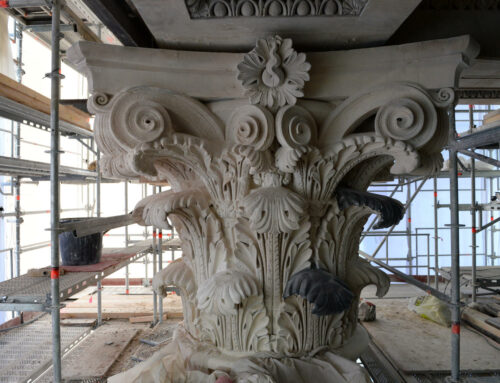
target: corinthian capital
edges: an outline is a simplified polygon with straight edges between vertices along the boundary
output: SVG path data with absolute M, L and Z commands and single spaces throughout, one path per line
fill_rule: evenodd
M 265 351 L 281 357 L 298 358 L 320 348 L 338 349 L 356 337 L 357 309 L 361 288 L 375 283 L 381 296 L 386 293 L 390 282 L 385 274 L 358 258 L 359 236 L 369 214 L 381 214 L 380 225 L 392 225 L 402 218 L 401 203 L 365 192 L 371 181 L 384 170 L 400 175 L 432 172 L 441 168 L 441 151 L 447 137 L 447 108 L 452 106 L 456 75 L 466 64 L 466 58 L 475 54 L 469 37 L 400 46 L 341 52 L 297 53 L 290 40 L 274 36 L 258 41 L 256 48 L 247 54 L 188 52 L 116 47 L 79 43 L 69 52 L 69 57 L 88 74 L 93 94 L 88 107 L 96 115 L 95 135 L 103 156 L 102 170 L 109 176 L 168 181 L 173 189 L 140 201 L 133 213 L 145 224 L 168 227 L 167 218 L 174 224 L 182 240 L 183 257 L 155 276 L 154 286 L 161 294 L 167 284 L 177 284 L 183 293 L 185 328 L 191 343 L 231 365 L 228 355 L 249 356 Z

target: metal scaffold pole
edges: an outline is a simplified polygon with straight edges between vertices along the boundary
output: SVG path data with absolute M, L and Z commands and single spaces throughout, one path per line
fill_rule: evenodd
M 452 322 L 451 345 L 451 382 L 456 383 L 460 382 L 460 288 L 459 269 L 460 265 L 459 252 L 459 213 L 458 184 L 457 151 L 453 145 L 456 139 L 454 105 L 449 110 L 450 132 L 450 142 L 451 146 L 449 150 L 450 176 L 450 185 L 451 235 L 451 298 Z
M 494 234 L 495 232 L 493 226 L 490 230 L 490 239 L 491 257 L 490 255 L 491 262 L 491 266 L 494 266 L 495 254 L 495 244 L 494 239 L 495 235 Z M 494 194 L 494 183 L 493 178 L 489 178 L 489 187 L 490 195 L 493 196 Z M 490 211 L 490 222 L 494 220 L 494 211 Z M 490 157 L 493 157 L 492 151 L 490 151 Z M 487 266 L 487 264 L 484 265 Z
M 153 255 L 153 277 L 154 277 L 157 271 L 157 230 L 156 226 L 153 226 L 153 243 L 152 247 Z M 158 321 L 158 306 L 157 308 L 158 299 L 156 291 L 153 290 L 153 322 L 155 325 Z M 156 186 L 153 186 L 153 194 L 156 194 L 157 190 Z
M 418 194 L 427 181 L 427 178 L 424 178 L 415 190 L 415 192 L 408 198 L 404 208 L 404 209 L 405 214 L 407 210 L 410 205 L 414 199 Z M 382 247 L 386 242 L 391 234 L 394 230 L 396 226 L 397 225 L 393 225 L 384 235 L 383 239 L 379 244 L 371 256 L 375 258 L 377 254 Z M 408 231 L 407 234 L 408 236 Z
M 127 265 L 125 271 L 125 292 L 128 296 L 130 290 L 129 289 L 129 265 Z M 125 214 L 129 213 L 128 212 L 128 181 L 124 181 L 125 193 Z M 128 247 L 129 243 L 129 236 L 128 225 L 126 225 L 125 228 L 125 247 Z
M 472 261 L 472 301 L 476 303 L 476 267 L 477 245 L 477 238 L 476 215 L 476 190 L 475 167 L 475 159 L 470 157 L 470 166 L 471 188 L 471 215 L 472 237 L 471 251 Z M 469 119 L 470 131 L 472 132 L 474 126 L 473 111 L 473 105 L 469 105 Z
M 101 181 L 100 160 L 100 152 L 97 148 L 96 153 L 97 153 L 96 158 L 96 171 L 97 175 L 96 182 L 96 215 L 97 217 L 101 217 Z
M 60 37 L 60 0 L 53 0 L 52 11 L 52 47 L 51 54 L 52 60 L 50 77 L 51 79 L 51 114 L 50 118 L 51 132 L 51 158 L 50 175 L 51 197 L 51 265 L 52 269 L 51 274 L 51 291 L 52 303 L 51 307 L 52 315 L 52 327 L 53 337 L 52 341 L 53 353 L 53 360 L 54 382 L 58 383 L 61 382 L 61 345 L 60 322 L 59 275 L 59 246 L 58 235 L 60 198 L 59 191 L 59 149 L 60 143 L 59 120 L 60 78 L 60 51 L 59 47 Z
M 15 224 L 15 248 L 16 270 L 16 277 L 21 275 L 20 269 L 21 241 L 21 225 L 22 221 L 21 212 L 21 188 L 20 177 L 18 176 L 14 178 L 15 210 L 16 217 Z M 23 32 L 22 25 L 16 21 L 16 29 L 15 29 L 17 45 L 17 81 L 21 84 L 23 75 L 22 62 L 23 61 L 22 54 L 23 50 L 22 46 L 23 38 Z M 18 121 L 16 124 L 15 143 L 15 158 L 21 158 L 21 125 Z
M 408 252 L 407 256 L 409 269 L 409 275 L 412 275 L 413 269 L 412 243 L 412 239 L 411 235 L 412 231 L 411 206 L 412 197 L 411 192 L 411 184 L 413 183 L 408 183 L 407 188 L 407 201 L 406 205 L 407 211 L 406 209 L 407 221 L 406 223 L 407 239 Z M 418 267 L 417 269 L 417 275 L 418 273 Z
M 96 184 L 96 215 L 99 219 L 101 216 L 101 183 L 100 160 L 100 151 L 96 148 L 96 171 L 97 175 Z M 102 325 L 102 281 L 100 277 L 97 283 L 97 324 L 98 326 Z
M 440 288 L 439 287 L 439 248 L 438 225 L 438 201 L 437 196 L 438 198 L 437 189 L 437 176 L 434 176 L 433 184 L 434 194 L 434 241 L 435 263 L 435 267 L 434 272 L 435 280 L 434 284 L 436 289 Z
M 158 271 L 161 271 L 163 267 L 163 263 L 162 244 L 162 236 L 163 238 L 162 230 L 163 229 L 159 228 L 158 239 L 158 248 L 157 252 L 158 254 Z M 159 323 L 162 323 L 163 319 L 163 297 L 160 295 L 158 295 L 159 320 Z M 159 187 L 158 190 L 161 194 L 161 187 Z

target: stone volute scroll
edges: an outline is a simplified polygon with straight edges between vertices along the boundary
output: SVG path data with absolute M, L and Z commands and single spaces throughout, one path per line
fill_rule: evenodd
M 389 277 L 358 256 L 359 239 L 368 216 L 378 214 L 380 228 L 398 222 L 404 214 L 400 202 L 366 192 L 368 185 L 383 171 L 397 174 L 429 174 L 439 169 L 447 130 L 446 108 L 452 103 L 455 74 L 465 66 L 464 57 L 473 53 L 468 38 L 451 39 L 443 50 L 446 60 L 433 53 L 431 58 L 425 53 L 426 45 L 405 46 L 406 57 L 398 57 L 399 47 L 394 48 L 393 59 L 387 64 L 388 48 L 360 50 L 375 67 L 385 64 L 386 76 L 365 69 L 363 84 L 347 88 L 342 78 L 351 76 L 351 68 L 365 64 L 340 52 L 305 53 L 294 50 L 292 39 L 270 36 L 257 40 L 255 48 L 246 54 L 168 51 L 156 51 L 151 64 L 124 67 L 120 73 L 123 88 L 116 90 L 115 72 L 109 63 L 116 63 L 115 57 L 106 57 L 97 45 L 78 43 L 67 55 L 87 73 L 93 85 L 89 108 L 96 115 L 95 134 L 102 155 L 102 173 L 112 177 L 168 181 L 172 189 L 140 200 L 133 213 L 143 225 L 166 227 L 171 220 L 182 241 L 183 256 L 155 275 L 153 288 L 162 295 L 168 285 L 178 286 L 183 300 L 184 320 L 175 332 L 174 339 L 153 358 L 109 380 L 139 382 L 153 377 L 158 382 L 213 382 L 224 375 L 235 382 L 370 382 L 364 370 L 354 362 L 367 345 L 367 334 L 356 324 L 360 290 L 374 284 L 380 297 L 389 289 Z M 151 51 L 143 48 L 112 48 L 132 62 Z M 405 71 L 397 70 L 404 65 L 421 66 L 419 75 L 426 83 L 418 83 Z M 148 66 L 165 71 L 154 78 L 144 69 Z M 179 67 L 193 75 L 176 76 Z M 201 77 L 205 83 L 202 90 L 194 85 Z M 211 68 L 205 73 L 200 58 Z

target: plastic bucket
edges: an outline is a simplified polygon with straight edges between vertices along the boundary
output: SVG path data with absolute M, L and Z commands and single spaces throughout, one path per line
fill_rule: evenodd
M 100 262 L 102 251 L 102 239 L 103 233 L 96 233 L 83 237 L 77 237 L 71 232 L 64 232 L 59 235 L 59 239 L 60 253 L 63 266 L 75 266 L 95 264 Z M 67 223 L 83 221 L 88 218 L 71 218 L 62 220 L 59 223 Z

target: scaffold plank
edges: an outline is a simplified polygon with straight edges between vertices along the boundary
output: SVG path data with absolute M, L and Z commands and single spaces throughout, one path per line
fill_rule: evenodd
M 0 383 L 23 382 L 40 375 L 46 369 L 51 365 L 52 339 L 52 329 L 50 316 L 46 315 L 34 322 L 8 331 L 0 334 L 0 372 Z M 62 350 L 68 351 L 81 340 L 90 332 L 90 328 L 86 327 L 62 327 L 61 332 L 61 342 Z

